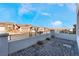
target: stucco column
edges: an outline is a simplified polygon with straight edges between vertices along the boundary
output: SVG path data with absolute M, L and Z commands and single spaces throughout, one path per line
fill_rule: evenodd
M 4 33 L 0 33 L 0 56 L 7 56 L 8 54 L 8 35 L 10 34 Z
M 78 55 L 79 53 L 79 4 L 77 4 L 77 24 L 76 28 L 77 26 L 76 31 L 77 39 L 78 51 Z

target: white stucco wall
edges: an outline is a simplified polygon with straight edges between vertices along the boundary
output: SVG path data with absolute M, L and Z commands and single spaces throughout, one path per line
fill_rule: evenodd
M 55 37 L 64 39 L 69 40 L 76 40 L 76 35 L 70 34 L 58 33 L 57 33 L 51 32 L 53 33 L 44 34 L 37 36 L 24 39 L 15 41 L 9 41 L 8 45 L 9 47 L 9 51 L 8 49 L 9 53 L 9 54 L 17 51 L 31 46 L 35 44 L 39 41 L 45 40 L 46 38 L 50 38 L 52 34 L 53 35 L 55 36 Z
M 31 46 L 35 44 L 39 41 L 45 40 L 46 38 L 50 37 L 50 34 L 43 34 L 45 35 L 41 35 L 37 36 L 24 39 L 16 41 L 10 41 L 8 44 L 9 48 L 8 52 L 9 50 L 9 53 L 12 53 L 17 51 Z
M 76 27 L 77 39 L 78 49 L 79 51 L 79 4 L 77 4 L 77 29 Z
M 6 31 L 5 27 L 0 27 L 0 34 L 2 32 L 6 32 Z
M 54 34 L 56 38 L 58 38 L 63 39 L 76 41 L 76 35 L 74 34 L 70 34 L 60 33 L 56 33 Z
M 0 34 L 0 56 L 7 56 L 8 54 L 8 35 L 6 34 Z

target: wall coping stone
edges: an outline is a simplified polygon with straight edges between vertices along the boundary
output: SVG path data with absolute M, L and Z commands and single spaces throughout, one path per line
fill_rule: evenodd
M 0 33 L 0 37 L 5 37 L 9 36 L 9 33 Z

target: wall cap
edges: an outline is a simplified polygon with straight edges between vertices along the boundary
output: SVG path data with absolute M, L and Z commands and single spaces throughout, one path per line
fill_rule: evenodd
M 5 37 L 9 36 L 9 33 L 0 33 L 0 37 Z

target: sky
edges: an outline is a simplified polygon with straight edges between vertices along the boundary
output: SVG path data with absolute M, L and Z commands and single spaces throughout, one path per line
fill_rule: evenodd
M 35 26 L 38 26 L 52 28 L 72 28 L 74 24 L 76 24 L 77 17 L 76 10 L 76 4 L 68 4 L 62 3 L 64 4 L 60 3 L 0 3 L 0 22 L 11 22 L 19 24 L 31 24 Z

